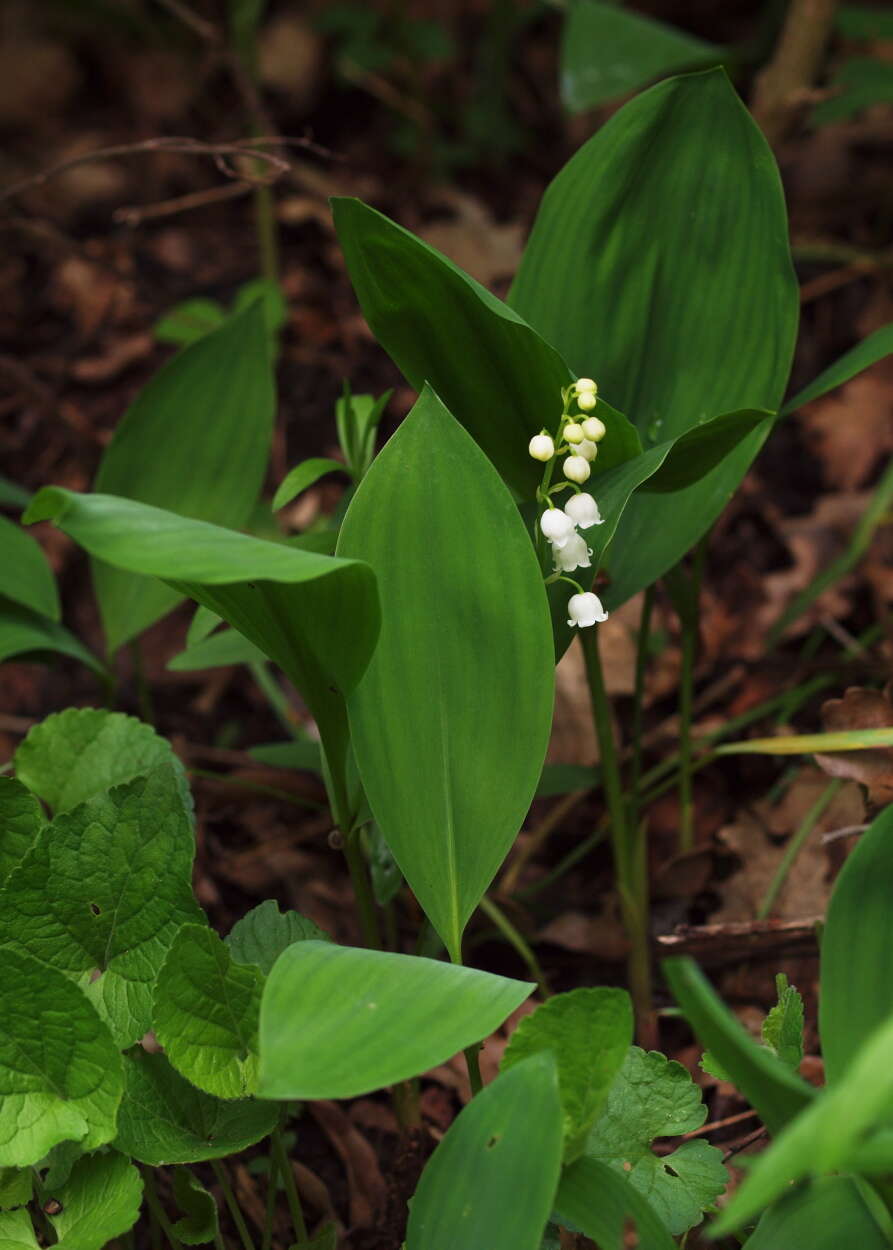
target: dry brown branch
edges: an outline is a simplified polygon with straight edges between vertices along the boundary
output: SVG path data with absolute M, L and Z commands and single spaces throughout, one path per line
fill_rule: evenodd
M 751 106 L 753 115 L 773 147 L 777 146 L 786 136 L 806 105 L 813 97 L 813 85 L 821 66 L 837 6 L 837 0 L 790 0 L 788 11 L 771 60 L 756 79 Z

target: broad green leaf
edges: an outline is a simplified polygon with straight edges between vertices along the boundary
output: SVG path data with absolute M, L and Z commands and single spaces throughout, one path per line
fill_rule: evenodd
M 156 984 L 153 1017 L 153 1029 L 171 1064 L 197 1087 L 220 1098 L 241 1098 L 253 1093 L 256 1084 L 258 1019 L 263 978 L 258 968 L 234 961 L 226 945 L 213 930 L 196 924 L 183 925 L 171 945 Z
M 301 941 L 285 949 L 269 975 L 263 994 L 260 1019 L 260 1096 L 273 1099 L 350 1098 L 416 1076 L 490 1034 L 531 993 L 535 986 L 464 967 L 413 956 L 337 946 L 331 942 Z
M 714 1229 L 716 1234 L 740 1227 L 788 1190 L 790 1183 L 809 1175 L 820 1175 L 847 1170 L 858 1163 L 860 1150 L 873 1129 L 888 1126 L 893 1108 L 893 1016 L 872 1032 L 849 1064 L 843 1076 L 832 1085 L 826 1086 L 807 1108 L 788 1125 L 769 1149 L 756 1156 L 747 1179 L 736 1192 Z
M 199 604 L 196 607 L 186 635 L 186 645 L 188 649 L 203 640 L 211 634 L 223 623 L 221 618 L 215 613 Z
M 663 970 L 671 989 L 699 1041 L 709 1048 L 711 1054 L 760 1115 L 770 1133 L 776 1134 L 810 1104 L 815 1091 L 751 1038 L 740 1023 L 722 1003 L 694 962 L 690 959 L 675 958 L 663 961 Z
M 610 3 L 602 3 L 597 0 L 571 0 L 562 32 L 560 79 L 563 104 L 572 112 L 585 111 L 613 98 L 635 90 L 669 74 L 706 65 L 714 65 L 725 59 L 722 50 L 673 27 Z
M 763 1043 L 774 1052 L 781 1062 L 794 1071 L 798 1070 L 803 1057 L 804 1005 L 802 997 L 794 986 L 788 984 L 787 976 L 781 973 L 776 976 L 778 1001 L 770 1010 L 763 1023 L 761 1032 Z
M 664 81 L 627 104 L 581 148 L 548 187 L 509 297 L 510 305 L 580 373 L 595 377 L 604 393 L 632 419 L 648 444 L 676 437 L 714 414 L 745 409 L 778 410 L 788 377 L 798 317 L 797 285 L 790 258 L 785 210 L 778 172 L 767 143 L 721 70 Z M 609 553 L 608 567 L 614 583 L 605 599 L 616 606 L 678 562 L 724 507 L 769 431 L 764 423 L 700 481 L 663 498 L 637 496 L 631 499 Z
M 58 1188 L 67 1182 L 75 1163 L 88 1152 L 82 1144 L 76 1141 L 65 1141 L 55 1145 L 47 1155 L 38 1165 L 41 1172 L 45 1170 L 44 1183 L 48 1188 Z
M 44 821 L 43 813 L 36 798 L 20 781 L 0 776 L 0 883 L 4 882 L 10 873 L 21 860 L 34 841 Z
M 893 1013 L 893 987 L 890 976 L 890 954 L 893 931 L 889 889 L 893 874 L 893 808 L 888 807 L 878 816 L 850 854 L 836 882 L 829 905 L 821 947 L 821 989 L 819 1010 L 820 1034 L 828 1084 L 839 1082 L 866 1038 Z
M 110 1240 L 131 1229 L 138 1219 L 142 1198 L 143 1182 L 137 1169 L 125 1156 L 116 1152 L 84 1156 L 76 1163 L 67 1182 L 47 1196 L 61 1204 L 58 1214 L 48 1216 L 58 1238 L 57 1244 L 61 1250 L 101 1250 Z
M 107 670 L 101 661 L 91 652 L 66 628 L 50 618 L 37 613 L 0 595 L 0 663 L 17 657 L 23 660 L 38 659 L 42 660 L 51 655 L 63 655 L 77 660 L 101 676 L 106 676 Z
M 215 1240 L 219 1232 L 218 1206 L 214 1197 L 188 1169 L 181 1167 L 174 1169 L 172 1183 L 175 1202 L 184 1215 L 172 1225 L 172 1231 L 180 1242 L 189 1245 L 204 1244 Z
M 365 675 L 348 700 L 353 749 L 372 812 L 399 867 L 455 960 L 459 960 L 462 931 L 514 840 L 536 789 L 550 730 L 554 689 L 553 640 L 543 580 L 529 536 L 510 496 L 492 465 L 428 388 L 373 464 L 351 502 L 339 536 L 338 553 L 368 561 L 382 589 L 382 635 Z M 505 735 L 507 723 L 513 727 L 510 750 Z
M 28 1169 L 20 1169 L 4 1167 L 0 1169 L 0 1210 L 7 1210 L 24 1205 L 31 1200 L 33 1187 L 33 1173 Z
M 347 473 L 347 467 L 341 462 L 327 458 L 312 458 L 302 462 L 289 472 L 277 489 L 272 504 L 273 511 L 277 511 L 293 500 L 296 496 L 327 474 L 334 472 Z
M 318 725 L 325 746 L 339 819 L 347 828 L 350 815 L 344 777 L 348 737 L 344 695 L 357 685 L 375 645 L 379 626 L 379 606 L 374 576 L 367 565 L 315 554 L 292 545 L 269 542 L 133 502 L 106 496 L 83 496 L 57 488 L 46 488 L 38 495 L 26 514 L 29 521 L 53 519 L 96 558 L 147 576 L 162 577 L 228 621 L 281 667 L 302 693 Z
M 38 1163 L 58 1141 L 75 1140 L 88 1150 L 109 1142 L 115 1135 L 115 1116 L 122 1092 L 121 1057 L 108 1029 L 79 988 L 57 970 L 8 947 L 2 950 L 3 975 L 0 984 L 0 1107 L 0 1166 L 25 1167 Z
M 164 765 L 169 765 L 178 776 L 185 802 L 190 802 L 184 769 L 167 740 L 161 737 L 148 725 L 128 715 L 97 708 L 71 708 L 53 714 L 31 729 L 16 751 L 14 761 L 17 778 L 58 814 L 74 807 L 86 800 Z
M 30 1214 L 27 1210 L 13 1210 L 0 1214 L 0 1250 L 39 1250 L 39 1246 L 33 1226 Z
M 652 1152 L 652 1142 L 657 1138 L 676 1136 L 700 1127 L 707 1117 L 701 1091 L 683 1066 L 657 1052 L 646 1052 L 635 1046 L 629 1047 L 626 1059 L 608 1094 L 605 1109 L 594 1124 L 585 1146 L 585 1156 L 609 1165 L 640 1191 L 671 1233 L 679 1236 L 701 1221 L 705 1209 L 713 1203 L 729 1182 L 722 1160 L 722 1152 L 702 1140 L 687 1141 L 668 1154 L 659 1156 Z
M 202 1092 L 175 1071 L 162 1054 L 150 1054 L 137 1048 L 124 1057 L 124 1096 L 118 1115 L 118 1135 L 114 1143 L 118 1149 L 151 1166 L 192 1163 L 237 1153 L 267 1136 L 277 1124 L 280 1108 L 274 1103 L 259 1102 L 252 1099 L 222 1100 Z
M 548 1050 L 552 1052 L 557 1065 L 564 1122 L 564 1160 L 571 1161 L 582 1152 L 588 1133 L 605 1102 L 616 1076 L 627 1057 L 632 1039 L 633 1021 L 629 996 L 624 990 L 607 988 L 581 988 L 551 998 L 519 1022 L 501 1061 L 501 1070 L 505 1071 L 533 1054 Z
M 782 416 L 795 411 L 839 386 L 844 384 L 856 375 L 893 352 L 893 324 L 888 324 L 869 335 L 822 372 L 815 380 L 783 405 Z
M 307 918 L 292 910 L 281 912 L 275 900 L 267 900 L 251 910 L 235 924 L 225 940 L 230 956 L 235 963 L 256 966 L 265 976 L 269 973 L 280 954 L 293 943 L 306 940 L 330 940 L 327 934 Z
M 171 767 L 166 765 L 60 815 L 43 828 L 0 892 L 0 945 L 26 953 L 79 980 L 121 1048 L 132 1043 L 149 1030 L 154 980 L 179 926 L 201 915 L 190 888 L 195 836 L 178 779 Z
M 170 660 L 166 667 L 171 671 L 193 671 L 244 663 L 248 664 L 261 662 L 265 659 L 264 652 L 235 629 L 226 629 L 218 631 L 188 647 Z
M 195 342 L 224 323 L 226 316 L 225 311 L 218 301 L 203 297 L 196 297 L 181 302 L 160 317 L 153 327 L 153 334 L 158 341 L 182 346 Z
M 61 614 L 59 600 L 54 576 L 40 545 L 18 525 L 0 515 L 0 565 L 3 569 L 2 589 L 5 597 L 57 622 Z
M 560 1218 L 583 1232 L 598 1243 L 601 1250 L 621 1250 L 628 1220 L 633 1219 L 638 1239 L 638 1250 L 676 1250 L 676 1245 L 662 1221 L 636 1187 L 610 1167 L 591 1158 L 584 1156 L 563 1170 L 555 1202 L 555 1208 Z
M 562 1119 L 556 1068 L 550 1053 L 532 1056 L 497 1078 L 466 1106 L 451 1126 L 427 1164 L 411 1202 L 406 1241 L 407 1250 L 454 1250 L 458 1247 L 480 1247 L 489 1250 L 539 1250 L 559 1179 L 562 1144 Z
M 261 488 L 269 454 L 275 402 L 263 310 L 257 302 L 169 360 L 136 399 L 117 428 L 101 462 L 94 485 L 98 492 L 144 502 L 186 516 L 238 528 L 247 521 Z M 111 652 L 157 620 L 175 604 L 183 592 L 96 558 L 93 564 L 94 583 Z
M 744 1244 L 747 1250 L 798 1250 L 802 1247 L 812 1250 L 839 1250 L 845 1246 L 857 1247 L 861 1250 L 888 1250 L 890 1243 L 890 1218 L 879 1197 L 862 1182 L 852 1176 L 837 1176 L 817 1179 L 801 1186 L 782 1198 L 763 1215 L 755 1231 Z

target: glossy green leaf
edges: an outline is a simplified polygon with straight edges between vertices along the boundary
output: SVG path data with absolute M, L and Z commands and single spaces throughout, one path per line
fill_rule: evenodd
M 239 964 L 254 965 L 266 976 L 282 952 L 295 942 L 309 940 L 330 940 L 327 934 L 309 919 L 292 910 L 281 912 L 275 900 L 267 900 L 251 910 L 235 924 L 225 940 L 225 944 L 233 961 Z
M 60 1250 L 100 1250 L 112 1239 L 128 1231 L 138 1220 L 142 1200 L 143 1182 L 137 1169 L 126 1157 L 116 1151 L 86 1156 L 78 1160 L 64 1185 L 48 1193 L 48 1200 L 60 1203 L 59 1213 L 49 1215 L 49 1220 L 56 1232 Z
M 20 781 L 7 777 L 0 777 L 0 883 L 4 882 L 10 873 L 20 862 L 34 841 L 44 821 L 42 810 L 36 798 Z
M 632 1041 L 633 1021 L 629 994 L 619 989 L 598 987 L 578 989 L 550 998 L 520 1022 L 511 1037 L 500 1066 L 504 1072 L 533 1054 L 548 1050 L 553 1054 L 557 1065 L 564 1122 L 564 1160 L 572 1160 L 581 1153 L 591 1126 L 602 1109 L 617 1074 L 624 1063 Z
M 853 377 L 893 352 L 893 324 L 889 324 L 873 332 L 821 373 L 812 383 L 798 393 L 783 406 L 782 415 L 791 413 L 849 381 Z
M 516 836 L 536 789 L 550 731 L 554 690 L 552 633 L 543 581 L 530 539 L 511 497 L 491 464 L 428 388 L 373 464 L 353 499 L 340 531 L 338 553 L 368 561 L 381 587 L 383 619 L 380 641 L 365 676 L 348 699 L 353 748 L 371 810 L 400 868 L 453 957 L 459 959 L 462 931 Z M 511 750 L 504 734 L 512 724 Z
M 3 569 L 3 593 L 5 597 L 55 621 L 59 621 L 61 613 L 55 578 L 40 545 L 18 525 L 0 516 L 0 565 Z
M 200 604 L 196 607 L 186 635 L 186 646 L 189 648 L 202 641 L 210 635 L 223 623 L 221 618 L 215 613 Z
M 118 1149 L 151 1166 L 192 1163 L 238 1153 L 269 1135 L 279 1119 L 279 1108 L 276 1104 L 249 1099 L 221 1100 L 203 1092 L 177 1073 L 162 1054 L 151 1054 L 137 1048 L 124 1057 L 124 1095 L 118 1115 L 118 1135 L 114 1143 Z
M 107 671 L 103 663 L 90 651 L 67 629 L 47 616 L 37 613 L 0 595 L 0 663 L 15 658 L 23 660 L 41 660 L 54 655 L 63 655 L 77 660 L 101 676 L 105 676 Z
M 663 970 L 669 985 L 698 1039 L 711 1053 L 760 1115 L 770 1133 L 775 1134 L 809 1105 L 814 1096 L 814 1090 L 750 1037 L 739 1022 L 721 1002 L 704 976 L 691 959 L 673 958 L 663 962 Z
M 172 1181 L 174 1198 L 179 1209 L 184 1212 L 183 1216 L 172 1225 L 172 1232 L 179 1242 L 189 1245 L 205 1244 L 214 1240 L 219 1234 L 219 1219 L 217 1203 L 214 1197 L 187 1168 L 174 1169 Z
M 530 1057 L 496 1079 L 466 1106 L 451 1126 L 427 1164 L 411 1202 L 406 1241 L 407 1250 L 454 1250 L 458 1247 L 484 1247 L 488 1250 L 539 1250 L 559 1179 L 562 1144 L 562 1118 L 554 1060 L 548 1052 Z
M 610 3 L 603 3 L 598 0 L 571 0 L 563 26 L 560 71 L 562 102 L 572 112 L 585 111 L 613 98 L 635 90 L 671 73 L 719 63 L 725 58 L 722 50 L 674 27 Z
M 108 1029 L 80 989 L 59 971 L 8 946 L 2 950 L 3 975 L 0 979 L 0 1106 L 0 1166 L 25 1167 L 36 1164 L 59 1142 L 73 1140 L 92 1150 L 114 1138 L 116 1111 L 122 1095 L 122 1059 Z
M 638 1190 L 623 1177 L 605 1164 L 584 1156 L 563 1171 L 555 1201 L 555 1208 L 561 1219 L 580 1229 L 597 1243 L 602 1250 L 621 1250 L 628 1219 L 633 1220 L 638 1238 L 638 1250 L 676 1250 L 676 1245 L 662 1221 Z
M 0 943 L 33 956 L 79 980 L 120 1046 L 132 1044 L 150 1028 L 153 983 L 179 925 L 201 916 L 190 887 L 194 846 L 191 813 L 185 806 L 179 780 L 170 766 L 163 766 L 143 777 L 93 798 L 45 826 L 0 891 Z
M 878 816 L 850 854 L 835 884 L 827 914 L 821 949 L 820 1033 L 828 1083 L 839 1082 L 864 1041 L 881 1023 L 893 1015 L 893 987 L 890 976 L 890 953 L 893 940 L 893 916 L 890 905 L 890 884 L 893 879 L 893 808 L 887 808 Z
M 257 1032 L 263 977 L 257 967 L 235 962 L 225 944 L 212 929 L 196 924 L 184 924 L 175 937 L 157 979 L 152 1020 L 156 1035 L 171 1064 L 197 1087 L 220 1098 L 242 1098 L 254 1092 L 257 1069 Z
M 472 969 L 419 957 L 343 947 L 328 942 L 302 941 L 288 947 L 275 963 L 264 988 L 260 1022 L 260 1096 L 280 1099 L 349 1098 L 416 1076 L 487 1036 L 531 993 L 535 986 Z
M 722 1162 L 722 1152 L 702 1140 L 685 1141 L 670 1153 L 657 1155 L 652 1149 L 654 1139 L 677 1136 L 701 1127 L 707 1117 L 701 1091 L 683 1066 L 657 1052 L 647 1052 L 633 1045 L 608 1093 L 606 1106 L 589 1133 L 584 1154 L 611 1167 L 643 1195 L 671 1233 L 679 1236 L 701 1221 L 704 1212 L 724 1190 L 729 1180 Z
M 259 762 L 275 768 L 305 770 L 321 772 L 321 750 L 319 742 L 308 738 L 286 742 L 263 744 L 249 749 L 249 755 Z
M 44 801 L 56 814 L 71 809 L 84 801 L 163 765 L 169 765 L 178 777 L 184 800 L 189 804 L 188 789 L 182 764 L 174 754 L 170 744 L 148 725 L 128 715 L 99 708 L 69 708 L 62 712 L 53 714 L 31 729 L 16 751 L 14 761 L 17 778 Z
M 98 492 L 140 501 L 187 516 L 239 528 L 248 518 L 259 493 L 268 462 L 275 402 L 263 310 L 257 302 L 168 361 L 137 398 L 117 428 L 100 464 L 95 483 Z M 159 618 L 176 603 L 182 592 L 98 558 L 93 564 L 94 582 L 110 650 L 115 650 Z
M 53 519 L 94 556 L 108 563 L 167 580 L 232 624 L 284 670 L 307 700 L 324 742 L 337 805 L 348 808 L 344 775 L 348 735 L 344 695 L 357 684 L 375 645 L 380 623 L 375 578 L 367 565 L 320 555 L 286 544 L 269 542 L 112 496 L 80 495 L 57 488 L 46 488 L 37 496 L 27 514 L 28 521 Z M 338 811 L 338 820 L 347 822 L 350 812 Z
M 325 475 L 334 472 L 347 473 L 347 467 L 341 462 L 328 458 L 312 458 L 302 462 L 289 472 L 280 484 L 274 496 L 272 507 L 274 511 L 283 507 Z
M 799 1187 L 770 1208 L 761 1219 L 754 1232 L 745 1243 L 746 1250 L 796 1250 L 802 1247 L 812 1250 L 838 1250 L 845 1245 L 867 1250 L 888 1250 L 890 1244 L 889 1229 L 890 1219 L 877 1195 L 868 1191 L 864 1183 L 850 1176 L 836 1176 L 817 1179 Z
M 855 730 L 804 735 L 783 735 L 767 738 L 759 738 L 730 743 L 723 743 L 714 748 L 716 755 L 749 754 L 787 755 L 853 751 L 872 748 L 893 746 L 893 727 L 890 728 Z
M 223 324 L 226 318 L 225 310 L 218 301 L 204 297 L 194 297 L 178 304 L 158 319 L 153 328 L 154 337 L 162 342 L 183 346 L 196 341 Z
M 190 646 L 172 658 L 167 665 L 168 670 L 178 672 L 193 671 L 239 664 L 249 664 L 261 662 L 265 657 L 263 651 L 235 629 L 224 629 L 213 633 Z
M 546 192 L 508 301 L 579 373 L 595 377 L 603 391 L 635 422 L 647 444 L 678 436 L 715 414 L 745 409 L 778 410 L 788 377 L 798 316 L 797 285 L 789 254 L 785 209 L 779 177 L 768 144 L 720 70 L 665 81 L 628 103 L 571 159 Z M 703 534 L 734 491 L 769 430 L 763 424 L 700 481 L 665 497 L 632 498 L 607 558 L 613 584 L 605 598 L 615 607 L 672 566 Z

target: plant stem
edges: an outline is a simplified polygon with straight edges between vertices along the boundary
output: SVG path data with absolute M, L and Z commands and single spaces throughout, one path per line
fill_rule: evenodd
M 503 910 L 491 899 L 484 894 L 479 904 L 480 908 L 496 926 L 510 944 L 517 952 L 524 963 L 533 979 L 537 982 L 544 997 L 549 997 L 551 993 L 545 975 L 533 950 L 519 931 L 508 918 Z
M 599 745 L 602 776 L 610 823 L 610 832 L 618 891 L 624 923 L 631 947 L 628 959 L 628 976 L 640 1042 L 647 1049 L 653 1049 L 656 1029 L 652 1000 L 648 908 L 647 860 L 644 834 L 642 828 L 628 829 L 617 756 L 613 736 L 610 707 L 605 687 L 597 631 L 590 628 L 580 630 L 590 690 L 594 722 Z
M 653 583 L 644 593 L 637 640 L 632 731 L 632 754 L 629 790 L 629 822 L 631 827 L 637 827 L 639 816 L 639 791 L 642 762 L 642 743 L 644 704 L 644 690 L 655 592 Z
M 838 778 L 831 781 L 823 790 L 806 814 L 799 827 L 787 843 L 783 857 L 772 879 L 757 913 L 757 920 L 766 920 L 789 872 L 806 841 L 842 786 L 843 779 Z
M 463 1050 L 466 1061 L 472 1096 L 476 1096 L 484 1088 L 479 1063 L 479 1054 L 483 1043 L 477 1043 Z
M 367 864 L 360 843 L 360 832 L 356 829 L 344 836 L 343 848 L 356 898 L 361 926 L 365 943 L 371 949 L 382 950 L 382 943 L 374 899 L 369 879 Z
M 682 855 L 694 848 L 694 812 L 692 786 L 692 731 L 694 688 L 694 671 L 699 635 L 700 617 L 699 610 L 701 583 L 707 540 L 706 535 L 696 546 L 686 597 L 687 604 L 682 616 L 682 664 L 679 701 L 680 721 L 680 766 L 679 789 L 680 811 L 679 850 Z
M 272 1242 L 273 1226 L 276 1209 L 278 1193 L 278 1179 L 279 1173 L 276 1156 L 271 1142 L 271 1149 L 268 1158 L 268 1169 L 265 1214 L 261 1250 L 270 1250 Z
M 131 641 L 130 648 L 140 714 L 143 721 L 150 725 L 154 725 L 154 719 L 151 692 L 145 674 L 142 651 L 139 638 Z
M 210 1160 L 211 1167 L 220 1186 L 225 1201 L 240 1237 L 244 1250 L 256 1250 L 255 1246 L 248 1229 L 242 1211 L 237 1202 L 224 1168 L 218 1160 Z
M 307 1231 L 293 1169 L 285 1147 L 282 1130 L 283 1114 L 280 1118 L 280 1122 L 271 1134 L 272 1153 L 283 1181 L 294 1231 L 298 1241 L 307 1240 Z
M 265 279 L 273 283 L 278 282 L 279 265 L 277 232 L 272 189 L 268 186 L 263 185 L 255 187 L 254 200 L 255 221 L 259 248 L 260 272 Z
M 265 661 L 256 661 L 249 665 L 253 678 L 275 713 L 281 724 L 290 737 L 296 736 L 297 728 L 288 700 Z
M 163 1230 L 172 1250 L 182 1250 L 181 1243 L 174 1233 L 170 1222 L 158 1196 L 154 1173 L 150 1167 L 142 1167 L 142 1172 L 144 1184 L 144 1194 L 149 1211 L 156 1228 Z

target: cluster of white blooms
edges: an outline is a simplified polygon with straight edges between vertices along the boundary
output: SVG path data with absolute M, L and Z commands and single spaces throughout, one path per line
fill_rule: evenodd
M 591 465 L 598 453 L 598 444 L 606 435 L 606 427 L 598 417 L 582 415 L 595 409 L 597 401 L 597 385 L 592 379 L 581 378 L 563 392 L 564 406 L 556 441 L 545 429 L 529 441 L 529 452 L 532 457 L 548 466 L 538 497 L 548 505 L 540 518 L 540 530 L 551 546 L 555 572 L 550 581 L 560 578 L 575 583 L 565 575 L 579 568 L 590 568 L 592 551 L 581 531 L 603 523 L 596 501 L 590 494 L 579 491 L 579 487 L 590 478 Z M 578 587 L 579 593 L 570 598 L 568 624 L 583 627 L 605 620 L 607 616 L 597 596 Z M 555 456 L 568 453 L 562 464 L 564 483 L 551 488 L 553 493 L 573 485 L 576 491 L 562 509 L 554 506 L 550 493 L 552 462 Z M 574 399 L 581 412 L 572 416 L 568 408 Z

